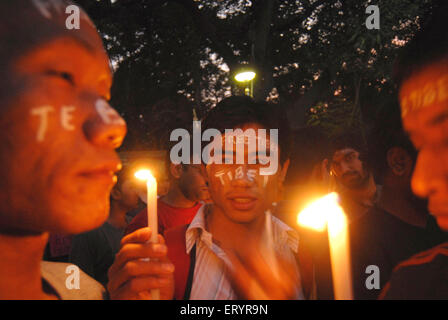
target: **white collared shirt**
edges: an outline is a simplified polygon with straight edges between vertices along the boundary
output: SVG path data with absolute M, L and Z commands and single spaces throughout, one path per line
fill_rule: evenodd
M 227 277 L 226 264 L 230 263 L 224 251 L 217 244 L 212 241 L 212 234 L 205 229 L 205 214 L 207 206 L 203 206 L 198 211 L 195 217 L 186 231 L 186 247 L 188 255 L 196 243 L 196 260 L 191 292 L 190 297 L 191 300 L 235 300 L 237 297 Z M 272 231 L 274 248 L 277 253 L 295 265 L 297 274 L 299 274 L 299 272 L 294 254 L 298 251 L 299 240 L 297 232 L 276 218 L 272 216 Z M 300 284 L 297 284 L 297 299 L 304 299 Z

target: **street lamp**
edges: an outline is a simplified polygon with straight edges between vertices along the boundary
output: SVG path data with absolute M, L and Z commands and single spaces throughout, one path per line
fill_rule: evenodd
M 240 82 L 246 84 L 250 81 L 250 87 L 246 86 L 244 91 L 247 96 L 253 97 L 253 79 L 255 78 L 256 74 L 254 71 L 245 69 L 247 70 L 242 70 L 236 74 L 234 78 L 238 82 Z

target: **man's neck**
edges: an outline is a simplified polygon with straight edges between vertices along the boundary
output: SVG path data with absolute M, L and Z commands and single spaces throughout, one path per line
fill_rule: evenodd
M 190 208 L 194 207 L 197 203 L 196 201 L 193 201 L 186 198 L 180 189 L 177 185 L 173 185 L 168 191 L 168 193 L 162 197 L 161 196 L 161 201 L 162 201 L 166 204 L 172 207 L 181 208 Z
M 345 189 L 343 193 L 346 194 L 354 199 L 361 204 L 368 206 L 372 206 L 374 203 L 376 199 L 376 195 L 377 189 L 375 182 L 372 175 L 370 175 L 365 185 L 359 188 L 351 189 Z
M 261 215 L 253 221 L 249 223 L 235 223 L 226 216 L 221 209 L 214 205 L 213 205 L 210 213 L 205 217 L 206 225 L 206 229 L 213 235 L 213 239 L 221 248 L 232 249 L 236 249 L 250 237 L 252 237 L 256 241 L 261 238 L 265 227 L 265 215 Z
M 29 299 L 33 300 L 48 299 L 56 298 L 43 292 L 42 281 L 40 265 L 45 247 L 48 240 L 48 233 L 34 235 L 18 236 L 4 234 L 0 234 L 0 275 L 0 297 L 3 299 Z
M 389 187 L 385 185 L 382 192 L 378 202 L 378 206 L 401 220 L 411 225 L 422 228 L 426 227 L 429 215 L 427 211 L 419 208 L 409 201 L 409 196 L 393 188 L 389 188 Z

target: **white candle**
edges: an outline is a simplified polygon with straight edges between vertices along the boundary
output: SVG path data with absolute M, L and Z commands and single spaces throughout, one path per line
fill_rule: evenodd
M 150 243 L 157 243 L 158 226 L 157 213 L 157 182 L 155 178 L 149 173 L 147 180 L 147 210 L 148 226 L 151 230 L 151 234 Z
M 135 175 L 138 179 L 146 180 L 147 192 L 147 214 L 148 226 L 151 231 L 150 243 L 158 243 L 158 230 L 157 207 L 157 182 L 155 178 L 149 170 L 139 170 Z M 151 291 L 152 299 L 155 300 L 160 300 L 160 289 L 152 289 Z
M 316 230 L 323 231 L 327 226 L 329 242 L 334 294 L 336 300 L 353 300 L 352 274 L 351 270 L 350 249 L 348 227 L 347 219 L 345 214 L 338 202 L 338 195 L 333 192 L 315 201 L 299 213 L 297 220 L 298 224 Z

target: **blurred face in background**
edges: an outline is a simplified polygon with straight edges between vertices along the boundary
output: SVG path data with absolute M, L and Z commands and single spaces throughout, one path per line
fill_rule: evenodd
M 359 158 L 359 152 L 351 148 L 346 148 L 337 151 L 334 153 L 331 164 L 331 169 L 336 178 L 336 181 L 348 189 L 356 189 L 364 187 L 368 183 L 369 177 L 369 172 L 363 167 L 363 163 Z
M 186 198 L 192 201 L 199 201 L 210 202 L 210 196 L 206 178 L 205 169 L 204 165 L 187 164 L 189 165 L 181 165 L 182 171 L 178 180 L 178 184 L 180 189 Z
M 139 187 L 136 182 L 136 179 L 127 179 L 114 188 L 116 188 L 118 192 L 114 193 L 113 191 L 112 195 L 115 201 L 119 202 L 120 206 L 124 208 L 129 211 L 138 207 L 140 198 L 139 195 Z
M 412 179 L 412 189 L 417 196 L 428 199 L 428 211 L 435 216 L 440 227 L 448 231 L 448 59 L 446 58 L 425 68 L 404 81 L 400 91 L 400 97 L 403 125 L 415 147 L 419 151 Z

